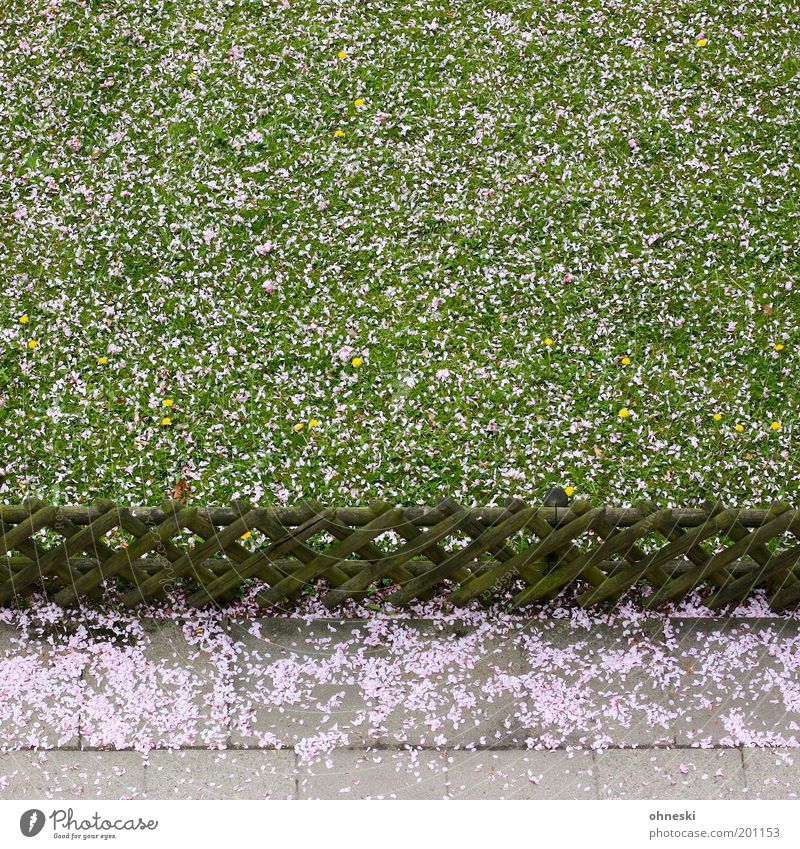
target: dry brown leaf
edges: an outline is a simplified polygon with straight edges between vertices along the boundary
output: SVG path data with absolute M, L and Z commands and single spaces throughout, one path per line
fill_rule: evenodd
M 175 485 L 173 489 L 172 498 L 181 502 L 186 503 L 191 493 L 191 490 L 189 485 L 185 478 L 180 478 Z

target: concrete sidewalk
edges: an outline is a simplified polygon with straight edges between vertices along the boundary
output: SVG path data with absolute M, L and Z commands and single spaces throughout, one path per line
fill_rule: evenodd
M 795 757 L 800 719 L 800 640 L 795 619 L 732 620 L 682 619 L 576 624 L 565 619 L 506 623 L 395 620 L 217 620 L 128 622 L 98 630 L 24 632 L 0 625 L 0 798 L 519 798 L 796 798 L 800 788 L 800 765 Z
M 639 750 L 565 751 L 396 752 L 337 749 L 331 754 L 332 767 L 301 765 L 293 750 L 220 751 L 196 750 L 152 751 L 145 760 L 139 753 L 82 751 L 17 752 L 0 755 L 0 774 L 5 776 L 0 799 L 78 798 L 107 799 L 502 799 L 796 799 L 800 788 L 800 768 L 793 751 L 736 749 L 670 750 L 648 748 Z

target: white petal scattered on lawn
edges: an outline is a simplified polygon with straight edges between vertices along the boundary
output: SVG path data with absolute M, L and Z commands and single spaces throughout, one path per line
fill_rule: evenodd
M 535 498 L 552 481 L 574 484 L 578 493 L 629 502 L 644 493 L 669 502 L 702 495 L 750 502 L 796 492 L 800 474 L 792 449 L 797 384 L 797 99 L 794 88 L 800 9 L 796 0 L 743 8 L 708 2 L 444 2 L 344 4 L 336 2 L 141 3 L 111 6 L 34 0 L 9 4 L 0 23 L 0 270 L 0 498 L 33 494 L 65 501 L 101 494 L 139 502 L 158 501 L 184 478 L 196 499 L 294 500 L 303 494 L 358 502 L 380 494 L 403 502 L 431 501 L 444 493 L 475 502 L 513 492 Z

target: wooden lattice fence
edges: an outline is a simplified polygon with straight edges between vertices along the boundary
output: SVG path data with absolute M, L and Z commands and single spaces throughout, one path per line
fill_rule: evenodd
M 579 500 L 569 505 L 562 491 L 554 491 L 540 507 L 514 498 L 501 507 L 465 508 L 446 498 L 434 508 L 398 507 L 379 502 L 366 507 L 327 507 L 307 500 L 297 507 L 255 507 L 245 502 L 207 509 L 169 500 L 157 508 L 126 507 L 104 500 L 89 506 L 54 506 L 37 501 L 0 506 L 0 604 L 15 605 L 38 590 L 62 605 L 74 605 L 85 599 L 96 599 L 112 584 L 128 606 L 162 598 L 174 585 L 186 586 L 193 606 L 228 601 L 248 582 L 262 581 L 257 598 L 262 605 L 289 605 L 310 588 L 320 593 L 323 604 L 333 610 L 349 599 L 362 600 L 380 586 L 390 603 L 400 606 L 439 594 L 452 606 L 501 600 L 514 607 L 552 598 L 567 587 L 577 587 L 580 606 L 614 601 L 636 584 L 647 588 L 642 602 L 650 608 L 679 600 L 695 587 L 703 587 L 705 603 L 716 609 L 741 601 L 757 588 L 764 588 L 771 607 L 777 611 L 800 601 L 800 512 L 781 501 L 766 509 L 727 508 L 710 503 L 701 508 L 660 508 L 645 502 L 633 508 L 603 507 Z

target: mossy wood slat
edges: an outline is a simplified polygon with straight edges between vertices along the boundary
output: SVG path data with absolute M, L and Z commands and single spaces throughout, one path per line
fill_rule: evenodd
M 307 506 L 285 507 L 272 507 L 277 520 L 284 526 L 298 526 L 313 517 L 313 510 Z M 344 525 L 355 527 L 366 525 L 374 516 L 370 508 L 341 506 L 336 509 L 337 520 Z M 104 512 L 99 506 L 64 506 L 59 509 L 64 518 L 79 526 L 88 524 Z M 445 517 L 434 507 L 403 507 L 405 517 L 419 527 L 433 526 Z M 672 510 L 680 527 L 697 527 L 708 522 L 709 508 L 686 508 L 676 507 Z M 231 507 L 200 507 L 201 515 L 214 526 L 229 525 L 240 516 L 239 510 Z M 618 508 L 606 507 L 608 521 L 620 527 L 631 526 L 643 518 L 641 510 L 635 507 Z M 167 515 L 163 507 L 143 507 L 120 505 L 128 508 L 133 516 L 147 525 L 155 526 L 163 522 Z M 30 509 L 24 505 L 0 505 L 0 521 L 13 525 L 18 524 L 30 515 Z M 763 525 L 768 509 L 743 508 L 737 511 L 739 523 L 746 529 Z M 551 525 L 566 524 L 576 517 L 572 514 L 572 506 L 566 508 L 540 507 L 541 516 Z M 484 522 L 493 522 L 505 512 L 505 507 L 471 507 L 468 513 Z

